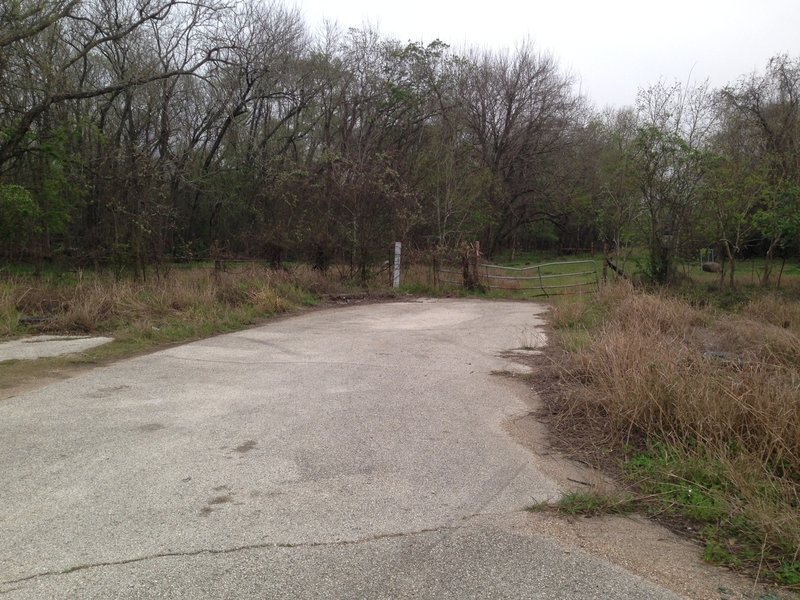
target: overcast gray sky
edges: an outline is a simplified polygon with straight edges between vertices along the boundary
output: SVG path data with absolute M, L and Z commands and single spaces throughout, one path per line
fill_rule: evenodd
M 660 2 L 649 0 L 567 0 L 514 2 L 509 0 L 491 0 L 482 2 L 429 0 L 297 0 L 296 4 L 313 28 L 326 18 L 348 27 L 371 23 L 385 35 L 405 40 L 428 42 L 438 38 L 452 46 L 475 45 L 500 49 L 511 47 L 527 36 L 531 38 L 539 49 L 552 52 L 562 66 L 579 77 L 582 89 L 599 106 L 633 104 L 637 88 L 661 79 L 686 81 L 690 76 L 697 81 L 709 78 L 713 85 L 723 85 L 764 66 L 770 57 L 779 53 L 800 56 L 800 0 L 668 0 Z

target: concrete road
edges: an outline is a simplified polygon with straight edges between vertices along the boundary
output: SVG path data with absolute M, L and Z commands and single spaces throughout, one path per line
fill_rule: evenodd
M 524 384 L 492 373 L 515 366 L 500 353 L 540 340 L 540 305 L 469 300 L 434 300 L 360 306 L 313 312 L 234 334 L 220 336 L 119 363 L 0 403 L 0 596 L 11 598 L 631 598 L 675 598 L 668 592 L 598 558 L 567 547 L 526 526 L 525 507 L 537 500 L 557 498 L 560 487 L 537 467 L 537 457 L 517 443 L 503 430 L 503 422 L 526 411 Z

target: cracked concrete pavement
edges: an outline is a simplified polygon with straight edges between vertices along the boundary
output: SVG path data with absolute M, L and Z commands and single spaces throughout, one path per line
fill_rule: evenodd
M 503 353 L 539 338 L 541 305 L 473 300 L 426 300 L 359 306 L 313 312 L 117 363 L 0 403 L 0 464 L 5 480 L 0 492 L 0 595 L 12 598 L 217 598 L 350 597 L 367 598 L 677 598 L 672 593 L 621 568 L 532 529 L 524 508 L 536 501 L 557 498 L 561 487 L 539 463 L 542 459 L 519 444 L 504 430 L 504 423 L 526 412 L 524 383 L 492 373 L 515 370 L 513 356 Z

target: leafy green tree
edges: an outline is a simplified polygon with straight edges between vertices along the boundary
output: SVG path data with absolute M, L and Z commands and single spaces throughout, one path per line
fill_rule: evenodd
M 667 85 L 662 82 L 639 92 L 637 103 L 638 131 L 633 145 L 631 158 L 634 164 L 636 179 L 641 195 L 644 234 L 649 250 L 649 274 L 654 283 L 666 283 L 674 277 L 674 260 L 691 238 L 691 230 L 698 221 L 702 201 L 700 193 L 704 178 L 709 169 L 711 156 L 706 145 L 715 119 L 707 84 L 686 88 L 679 84 Z
M 603 241 L 609 244 L 613 252 L 620 253 L 624 238 L 628 236 L 641 211 L 640 193 L 634 169 L 633 154 L 633 147 L 637 134 L 636 114 L 630 109 L 623 109 L 606 114 L 598 126 L 599 145 L 594 153 L 597 164 L 597 180 L 593 200 L 595 222 L 599 233 Z
M 782 265 L 785 264 L 787 251 L 797 253 L 800 245 L 800 186 L 789 183 L 769 189 L 765 200 L 753 216 L 753 224 L 769 243 L 767 251 L 767 260 L 762 277 L 762 284 L 770 285 L 774 259 L 779 253 L 783 259 Z M 782 266 L 776 285 L 780 287 L 780 280 L 782 273 Z
M 761 173 L 750 169 L 730 155 L 713 158 L 704 186 L 703 195 L 707 203 L 707 214 L 710 231 L 708 235 L 720 246 L 726 263 L 730 287 L 735 288 L 736 261 L 757 229 L 756 209 L 763 201 L 769 185 Z M 721 283 L 725 275 L 725 268 L 720 273 Z
M 735 85 L 724 88 L 720 94 L 727 111 L 738 116 L 738 126 L 747 142 L 747 155 L 753 169 L 763 174 L 769 186 L 755 212 L 755 225 L 766 241 L 766 263 L 761 280 L 764 285 L 770 285 L 774 259 L 778 254 L 796 246 L 796 224 L 800 218 L 800 101 L 800 58 L 779 55 L 770 59 L 765 70 L 742 79 Z
M 0 248 L 6 257 L 11 258 L 15 255 L 19 256 L 24 251 L 26 243 L 37 230 L 40 210 L 29 191 L 18 185 L 0 185 Z

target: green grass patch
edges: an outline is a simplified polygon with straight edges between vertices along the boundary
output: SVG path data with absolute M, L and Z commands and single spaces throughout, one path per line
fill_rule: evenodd
M 625 464 L 625 471 L 636 482 L 642 493 L 656 499 L 657 510 L 690 518 L 704 524 L 718 524 L 729 514 L 730 506 L 725 499 L 729 486 L 726 480 L 724 466 L 712 459 L 690 455 L 682 451 L 680 446 L 672 446 L 665 444 L 654 444 L 651 448 L 630 458 Z
M 787 586 L 800 587 L 800 561 L 784 561 L 777 570 L 776 575 L 779 582 Z

